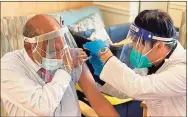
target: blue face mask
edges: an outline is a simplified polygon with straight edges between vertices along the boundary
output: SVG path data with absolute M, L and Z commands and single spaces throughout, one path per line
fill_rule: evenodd
M 42 67 L 46 69 L 47 70 L 52 71 L 56 70 L 61 67 L 62 63 L 62 60 L 60 59 L 52 59 L 44 58 L 43 56 L 42 61 Z
M 152 66 L 152 65 L 149 59 L 146 55 L 144 55 L 138 51 L 134 48 L 132 48 L 132 50 L 130 54 L 130 57 L 129 58 L 132 64 L 135 68 L 147 68 Z

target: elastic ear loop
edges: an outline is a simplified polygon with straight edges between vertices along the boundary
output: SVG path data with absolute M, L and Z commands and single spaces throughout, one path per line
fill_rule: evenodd
M 47 54 L 45 55 L 49 56 L 46 58 L 50 58 L 50 56 L 52 54 L 49 54 L 43 50 L 41 48 L 37 47 L 39 49 L 43 52 Z M 36 50 L 38 53 L 38 54 L 40 53 Z M 56 53 L 56 52 L 55 51 L 55 53 Z
M 38 46 L 38 40 L 37 42 L 37 46 L 35 48 L 34 53 L 36 50 L 39 55 L 40 55 L 36 48 L 40 49 L 41 51 L 45 53 L 48 57 L 46 58 L 50 58 L 50 55 L 52 54 L 49 54 L 43 50 L 39 47 Z M 53 52 L 56 53 L 58 52 Z M 55 42 L 53 43 L 55 44 Z M 55 46 L 56 45 L 54 45 L 54 46 Z
M 165 56 L 165 57 L 162 57 L 157 60 L 153 62 L 151 62 L 151 64 L 155 63 L 161 60 L 162 59 L 163 59 L 170 53 L 171 49 Z M 151 50 L 158 45 L 159 45 L 160 42 L 157 44 L 149 51 L 145 54 L 143 55 L 148 56 L 146 55 L 150 53 L 148 52 L 151 52 Z M 168 44 L 168 43 L 177 43 L 173 41 L 169 42 L 162 42 L 167 44 Z M 164 48 L 164 45 L 163 46 Z
M 32 52 L 32 53 L 37 52 L 38 55 L 42 58 L 42 57 L 38 51 L 37 50 L 38 44 L 38 40 L 36 38 L 36 43 L 35 47 Z M 42 64 L 38 62 L 34 56 L 33 55 L 34 61 L 38 66 L 42 67 Z M 26 37 L 25 41 L 27 39 Z
M 153 49 L 154 48 L 158 45 L 159 45 L 160 42 L 157 44 L 151 49 L 146 53 L 145 52 L 144 56 L 147 56 Z M 162 59 L 162 58 L 159 59 L 153 62 L 150 61 L 150 64 L 152 64 Z
M 162 57 L 157 60 L 153 62 L 151 62 L 151 64 L 155 63 L 161 60 L 162 59 L 164 59 L 170 52 L 170 51 L 163 57 Z M 147 56 L 149 53 L 150 52 L 151 52 L 153 48 L 154 48 L 159 45 L 160 42 L 157 44 L 149 51 L 145 54 L 143 55 Z M 163 46 L 164 48 L 164 45 Z
M 144 56 L 147 56 L 153 49 L 154 48 L 159 45 L 160 42 L 158 43 L 151 49 L 146 53 L 145 52 Z M 164 46 L 164 45 L 163 44 L 163 46 Z
M 32 53 L 37 52 L 38 55 L 42 58 L 43 58 L 40 54 L 37 49 L 38 45 L 38 40 L 36 40 L 36 45 L 32 52 Z M 42 67 L 42 64 L 38 62 L 34 56 L 33 57 L 35 62 L 41 67 Z M 39 49 L 40 49 L 40 48 L 39 47 Z

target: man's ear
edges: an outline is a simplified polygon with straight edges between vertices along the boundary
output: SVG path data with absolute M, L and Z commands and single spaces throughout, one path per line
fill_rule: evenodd
M 26 42 L 24 42 L 24 47 L 27 53 L 31 58 L 32 54 L 32 48 L 33 50 L 32 45 L 33 44 Z

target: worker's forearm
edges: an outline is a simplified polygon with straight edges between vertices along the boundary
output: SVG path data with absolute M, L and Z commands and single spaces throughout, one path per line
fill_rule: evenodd
M 115 109 L 113 107 L 104 97 L 97 88 L 95 84 L 95 83 L 92 78 L 93 78 L 93 77 L 90 72 L 86 65 L 83 68 L 83 69 L 80 79 L 78 83 L 79 83 L 79 85 L 88 99 L 92 107 L 96 112 L 99 116 L 119 116 Z

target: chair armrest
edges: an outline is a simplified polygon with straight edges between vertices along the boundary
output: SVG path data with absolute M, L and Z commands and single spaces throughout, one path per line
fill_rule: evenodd
M 113 45 L 118 46 L 123 46 L 123 45 L 133 42 L 129 39 L 125 39 L 119 42 L 113 43 Z
M 142 108 L 147 108 L 147 107 L 144 101 L 142 101 L 140 105 Z
M 147 112 L 147 107 L 144 101 L 140 103 L 140 105 L 143 109 L 143 117 L 147 117 L 148 113 Z
M 82 101 L 79 100 L 80 109 L 82 114 L 87 117 L 99 117 L 96 113 L 92 108 Z

